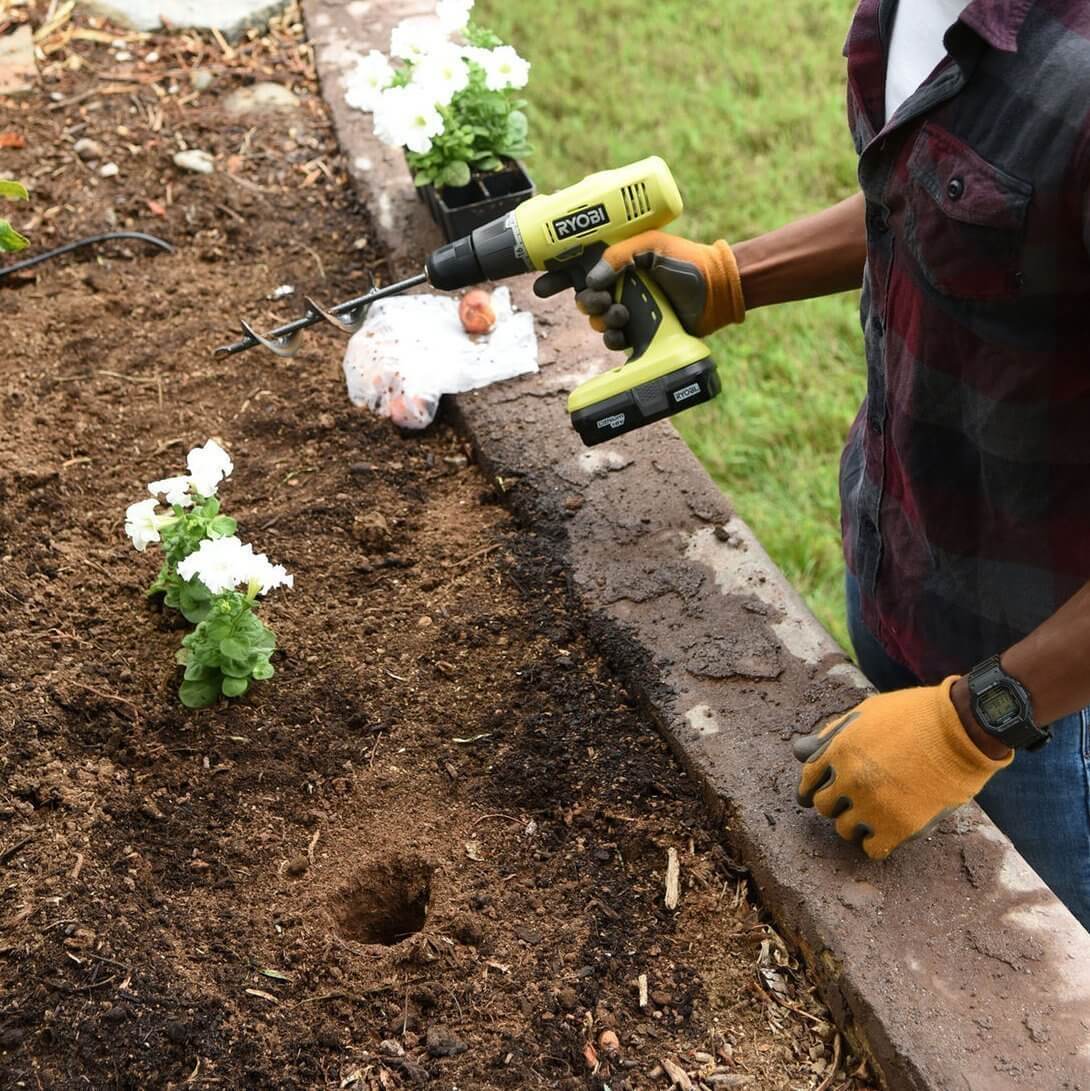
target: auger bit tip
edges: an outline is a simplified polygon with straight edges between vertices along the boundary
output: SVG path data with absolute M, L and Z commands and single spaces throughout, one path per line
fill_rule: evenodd
M 291 358 L 300 348 L 302 331 L 297 330 L 289 335 L 265 336 L 256 332 L 249 323 L 244 320 L 240 323 L 248 338 L 252 338 L 254 342 L 283 358 Z

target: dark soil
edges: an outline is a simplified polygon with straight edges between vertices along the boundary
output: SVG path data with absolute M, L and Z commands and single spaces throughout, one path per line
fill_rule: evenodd
M 0 152 L 0 174 L 23 178 L 33 191 L 29 231 L 38 250 L 114 225 L 155 232 L 176 243 L 173 257 L 118 243 L 0 281 L 4 340 L 0 382 L 0 1086 L 36 1088 L 541 1088 L 667 1088 L 662 1058 L 717 1089 L 860 1089 L 832 1026 L 721 847 L 693 788 L 569 616 L 564 569 L 532 534 L 518 531 L 450 426 L 409 435 L 348 405 L 338 370 L 342 343 L 319 331 L 292 362 L 254 353 L 222 363 L 210 356 L 247 315 L 265 324 L 294 315 L 305 292 L 327 301 L 354 294 L 383 269 L 344 174 L 293 17 L 228 56 L 213 40 L 186 35 L 129 40 L 130 61 L 88 31 L 100 24 L 65 24 L 50 38 L 40 93 L 3 105 L 4 126 L 26 137 L 26 149 Z M 280 637 L 276 676 L 240 700 L 191 714 L 176 701 L 179 624 L 143 597 L 157 560 L 134 552 L 122 532 L 123 512 L 150 480 L 181 470 L 186 449 L 215 435 L 238 467 L 221 492 L 244 537 L 295 574 L 295 590 L 274 593 L 261 612 Z M 220 104 L 228 90 L 271 75 L 301 95 L 298 110 L 259 117 L 228 117 Z M 183 143 L 215 154 L 215 175 L 184 174 L 170 159 Z M 79 136 L 97 140 L 120 173 L 104 179 L 72 150 Z M 663 899 L 668 848 L 680 854 L 681 902 L 672 912 Z M 215 75 L 211 91 L 194 94 L 187 69 L 202 65 Z M 621 1052 L 587 1050 L 612 1028 Z M 298 293 L 275 306 L 265 296 L 284 282 Z M 14 12 L 40 20 L 44 2 Z

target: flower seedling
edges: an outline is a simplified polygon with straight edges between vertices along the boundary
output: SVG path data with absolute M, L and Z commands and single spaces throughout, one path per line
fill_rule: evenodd
M 143 552 L 153 542 L 160 546 L 164 559 L 159 572 L 148 590 L 149 595 L 163 594 L 164 605 L 178 610 L 197 628 L 184 638 L 176 659 L 185 669 L 178 696 L 187 707 L 200 708 L 213 704 L 220 696 L 237 697 L 245 693 L 252 682 L 270 678 L 275 672 L 270 660 L 276 646 L 274 633 L 256 616 L 256 599 L 279 586 L 293 587 L 293 577 L 235 536 L 237 521 L 221 512 L 217 488 L 234 471 L 231 458 L 213 439 L 193 450 L 186 456 L 189 473 L 149 483 L 150 498 L 129 505 L 124 526 L 136 550 Z M 159 496 L 170 506 L 170 512 L 159 512 Z
M 357 69 L 346 77 L 346 102 L 355 108 L 372 112 L 375 135 L 390 147 L 404 146 L 416 185 L 457 186 L 469 185 L 473 171 L 487 172 L 502 169 L 504 159 L 520 158 L 530 153 L 524 101 L 513 93 L 527 84 L 530 65 L 509 45 L 505 45 L 493 32 L 469 22 L 474 0 L 439 0 L 434 21 L 408 19 L 395 26 L 391 37 L 389 58 L 375 49 L 357 61 Z M 465 43 L 453 40 L 459 34 Z

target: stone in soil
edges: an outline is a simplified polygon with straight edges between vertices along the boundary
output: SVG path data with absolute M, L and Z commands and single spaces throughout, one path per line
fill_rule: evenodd
M 35 60 L 33 37 L 30 24 L 22 24 L 10 35 L 0 37 L 0 96 L 26 93 L 34 87 L 38 75 Z
M 173 161 L 176 166 L 182 169 L 196 173 L 209 174 L 214 172 L 214 161 L 212 156 L 207 152 L 197 149 L 189 149 L 184 151 L 180 151 L 173 156 Z
M 437 1023 L 428 1029 L 426 1037 L 426 1047 L 429 1055 L 436 1058 L 454 1056 L 466 1051 L 469 1047 L 462 1041 L 446 1026 Z
M 105 157 L 105 151 L 102 145 L 97 141 L 93 139 L 85 137 L 80 139 L 73 145 L 73 149 L 80 159 L 85 161 L 101 159 Z
M 296 110 L 300 105 L 298 97 L 288 88 L 275 82 L 263 81 L 237 90 L 228 95 L 224 101 L 224 108 L 230 113 L 236 115 L 274 110 Z
M 214 4 L 201 0 L 84 0 L 83 7 L 107 18 L 115 24 L 142 31 L 156 30 L 166 24 L 175 28 L 218 29 L 229 39 L 240 37 L 249 27 L 265 28 L 270 17 L 281 11 L 286 5 L 286 0 L 219 0 Z

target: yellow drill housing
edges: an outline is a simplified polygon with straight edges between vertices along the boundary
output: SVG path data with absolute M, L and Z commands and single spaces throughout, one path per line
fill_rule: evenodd
M 653 156 L 623 167 L 594 173 L 576 184 L 554 193 L 537 195 L 519 205 L 514 214 L 529 266 L 542 272 L 552 263 L 577 257 L 588 244 L 610 245 L 644 231 L 661 228 L 678 217 L 683 209 L 682 198 L 669 168 L 659 156 Z

